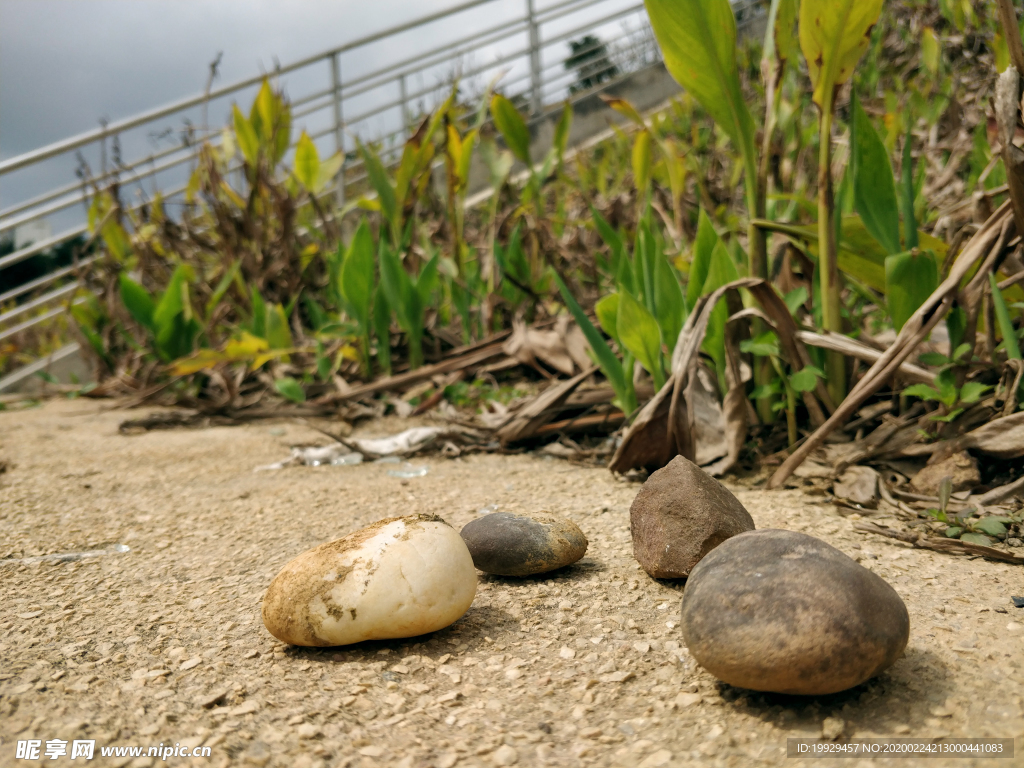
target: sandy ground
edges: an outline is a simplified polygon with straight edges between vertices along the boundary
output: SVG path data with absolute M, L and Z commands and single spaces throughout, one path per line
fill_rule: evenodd
M 786 759 L 786 738 L 820 736 L 825 718 L 840 718 L 845 736 L 1014 737 L 1014 760 L 928 760 L 926 765 L 1024 765 L 1024 610 L 1014 608 L 1009 596 L 1024 594 L 1024 570 L 1017 566 L 953 558 L 862 535 L 818 495 L 736 489 L 759 527 L 785 527 L 818 535 L 889 580 L 908 604 L 912 625 L 908 651 L 888 673 L 844 694 L 813 698 L 762 695 L 721 685 L 698 667 L 681 644 L 677 611 L 682 585 L 648 579 L 631 556 L 627 509 L 638 488 L 606 472 L 526 455 L 417 460 L 430 474 L 405 480 L 387 476 L 388 465 L 294 468 L 254 474 L 253 468 L 285 457 L 291 444 L 325 440 L 302 424 L 286 423 L 120 435 L 116 426 L 127 415 L 106 403 L 58 400 L 32 410 L 0 413 L 0 457 L 14 465 L 0 476 L 0 559 L 126 546 L 131 551 L 73 562 L 4 563 L 0 573 L 0 766 L 36 764 L 15 758 L 17 740 L 97 740 L 95 765 L 159 765 L 151 758 L 99 758 L 100 745 L 207 745 L 211 758 L 167 758 L 167 764 L 286 766 L 634 766 L 827 764 L 833 761 Z M 491 503 L 505 510 L 549 510 L 574 519 L 591 540 L 587 557 L 571 568 L 531 581 L 481 576 L 476 602 L 458 623 L 431 636 L 327 650 L 286 647 L 266 633 L 259 612 L 262 593 L 279 568 L 298 553 L 386 516 L 430 511 L 461 527 Z M 359 431 L 379 436 L 409 425 L 389 419 Z M 912 765 L 920 760 L 853 759 L 841 765 Z M 84 764 L 62 756 L 43 765 Z

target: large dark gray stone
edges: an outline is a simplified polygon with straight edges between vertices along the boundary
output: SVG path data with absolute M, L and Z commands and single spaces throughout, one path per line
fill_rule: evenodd
M 827 543 L 806 534 L 780 530 L 763 530 L 740 534 L 719 546 L 695 567 L 686 582 L 682 603 L 682 627 L 684 640 L 695 660 L 717 678 L 738 687 L 789 694 L 828 694 L 851 688 L 881 673 L 900 657 L 909 638 L 909 615 L 901 598 L 887 582 Z
M 687 576 L 700 559 L 725 540 L 740 533 L 755 529 L 753 521 L 746 509 L 731 492 L 697 466 L 680 455 L 663 467 L 651 474 L 632 503 L 630 513 L 634 556 L 647 573 L 656 578 L 681 578 Z
M 577 561 L 585 554 L 588 544 L 586 536 L 572 521 L 547 513 L 524 515 L 503 512 L 495 512 L 468 523 L 461 532 L 477 568 L 487 573 L 509 576 L 528 576 L 560 568 Z

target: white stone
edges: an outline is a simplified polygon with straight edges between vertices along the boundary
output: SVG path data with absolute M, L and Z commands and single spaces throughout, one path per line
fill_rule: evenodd
M 304 646 L 338 646 L 367 640 L 411 637 L 433 632 L 452 624 L 468 610 L 476 593 L 477 575 L 468 549 L 459 534 L 436 515 L 413 515 L 383 520 L 343 538 L 304 552 L 286 565 L 270 584 L 263 601 L 262 616 L 267 629 L 281 641 Z

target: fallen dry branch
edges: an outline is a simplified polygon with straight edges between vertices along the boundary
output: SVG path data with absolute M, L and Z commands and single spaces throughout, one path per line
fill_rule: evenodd
M 985 506 L 995 504 L 1018 495 L 1024 495 L 1024 475 L 1013 482 L 994 488 L 980 496 L 977 500 L 980 504 Z
M 798 330 L 796 334 L 797 338 L 805 344 L 816 347 L 841 352 L 845 355 L 859 359 L 873 364 L 882 356 L 882 352 L 847 336 L 826 331 L 819 333 L 810 331 Z M 904 362 L 898 367 L 899 373 L 909 382 L 931 384 L 934 380 L 936 374 L 911 363 Z
M 931 537 L 925 535 L 895 530 L 875 523 L 865 522 L 859 522 L 854 524 L 854 530 L 863 533 L 871 533 L 909 543 L 916 547 L 949 554 L 957 554 L 979 556 L 998 561 L 1024 565 L 1024 557 L 1016 556 L 1010 553 L 991 547 L 963 542 L 959 540 L 942 537 Z
M 548 437 L 559 434 L 570 434 L 598 430 L 611 431 L 619 427 L 625 420 L 625 414 L 617 410 L 609 412 L 585 415 L 546 424 L 536 430 L 534 434 L 535 437 Z
M 924 340 L 950 307 L 963 279 L 979 261 L 989 256 L 994 244 L 1005 241 L 1007 222 L 1012 222 L 1012 204 L 1006 200 L 975 235 L 954 262 L 947 277 L 933 293 L 915 312 L 900 331 L 896 340 L 871 367 L 850 392 L 824 425 L 820 427 L 777 469 L 768 482 L 768 487 L 772 489 L 780 487 L 806 458 L 821 445 L 829 434 L 838 428 L 873 394 L 886 382 L 920 343 Z
M 414 370 L 386 377 L 361 385 L 350 387 L 347 391 L 330 393 L 310 402 L 321 404 L 351 400 L 374 395 L 381 392 L 401 390 L 439 374 L 462 370 L 468 371 L 496 358 L 505 356 L 502 341 L 494 341 L 477 349 L 454 356 L 437 363 L 423 366 Z
M 337 415 L 337 409 L 285 403 L 281 403 L 269 408 L 226 409 L 217 413 L 186 411 L 157 412 L 142 418 L 126 420 L 119 424 L 119 432 L 123 434 L 131 434 L 145 431 L 190 428 L 203 428 L 219 426 L 231 426 L 264 419 L 318 417 Z
M 552 386 L 516 413 L 496 431 L 496 436 L 503 446 L 532 437 L 540 427 L 549 422 L 557 413 L 559 408 L 580 384 L 596 372 L 597 368 L 593 366 L 572 378 Z
M 1024 456 L 1024 410 L 1011 415 L 994 419 L 959 437 L 932 443 L 914 445 L 903 448 L 900 453 L 905 456 L 920 456 L 934 454 L 945 456 L 967 449 L 971 449 L 990 456 L 1005 459 L 1019 458 Z

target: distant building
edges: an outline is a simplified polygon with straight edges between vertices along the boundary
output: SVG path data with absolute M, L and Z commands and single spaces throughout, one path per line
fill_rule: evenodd
M 38 219 L 19 226 L 14 228 L 14 239 L 15 251 L 34 243 L 38 243 L 51 237 L 52 231 L 49 221 Z

